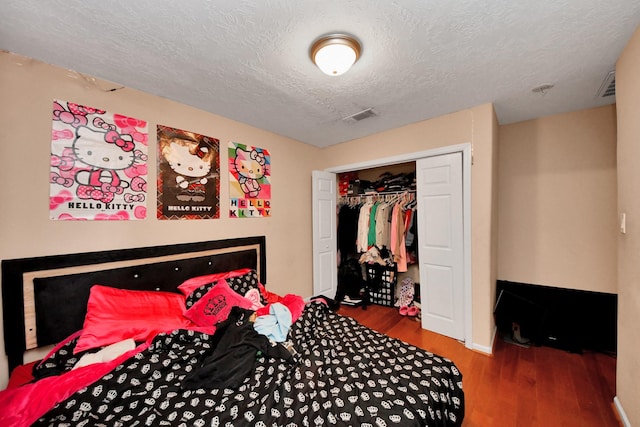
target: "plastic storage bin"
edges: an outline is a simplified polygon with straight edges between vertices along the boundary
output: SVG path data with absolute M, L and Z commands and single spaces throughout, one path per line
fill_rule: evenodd
M 375 304 L 386 306 L 393 306 L 395 302 L 395 287 L 397 283 L 397 267 L 395 263 L 391 265 L 369 264 L 366 265 L 366 290 L 369 302 Z

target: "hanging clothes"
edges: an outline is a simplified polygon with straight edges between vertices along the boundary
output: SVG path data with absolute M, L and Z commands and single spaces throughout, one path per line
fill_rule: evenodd
M 391 252 L 400 272 L 407 272 L 409 264 L 417 263 L 417 235 L 416 204 L 415 193 L 406 191 L 402 193 L 367 195 L 361 195 L 341 198 L 338 214 L 338 248 L 341 262 L 349 258 L 357 258 L 372 247 L 385 248 Z
M 358 236 L 358 221 L 361 204 L 354 205 L 347 203 L 343 203 L 340 207 L 338 215 L 338 224 L 337 239 L 338 249 L 340 253 L 340 258 L 341 262 L 356 256 L 358 252 L 357 250 L 356 243 Z
M 368 237 L 367 241 L 368 243 L 368 247 L 374 246 L 376 243 L 376 215 L 379 204 L 377 203 L 373 203 L 370 210 Z
M 385 247 L 389 248 L 390 242 L 390 230 L 389 211 L 390 205 L 386 203 L 380 203 L 380 204 L 376 213 L 376 236 L 375 245 L 380 248 Z
M 404 212 L 402 209 L 400 204 L 396 204 L 393 208 L 391 227 L 391 250 L 395 261 L 397 265 L 397 272 L 405 272 L 408 270 L 407 266 L 406 255 L 404 217 Z
M 363 205 L 360 208 L 358 220 L 358 226 L 357 239 L 356 244 L 358 253 L 367 252 L 368 246 L 369 222 L 372 203 L 368 202 Z

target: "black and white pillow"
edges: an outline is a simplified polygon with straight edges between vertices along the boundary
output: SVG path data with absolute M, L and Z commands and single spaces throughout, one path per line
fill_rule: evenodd
M 243 296 L 251 289 L 259 289 L 258 285 L 259 281 L 257 273 L 255 270 L 251 270 L 251 271 L 244 275 L 232 277 L 226 279 L 229 286 L 236 292 Z M 261 301 L 264 305 L 266 302 L 261 295 Z
M 251 270 L 251 271 L 243 275 L 232 277 L 225 279 L 231 289 L 243 296 L 251 289 L 259 289 L 258 285 L 259 281 L 257 273 L 255 270 Z M 185 300 L 185 305 L 187 310 L 189 309 L 205 295 L 218 281 L 203 285 L 194 290 Z M 260 294 L 262 304 L 266 304 L 264 297 Z
M 189 309 L 203 297 L 218 281 L 210 283 L 201 286 L 197 288 L 190 294 L 186 297 L 185 302 L 185 306 L 187 310 Z

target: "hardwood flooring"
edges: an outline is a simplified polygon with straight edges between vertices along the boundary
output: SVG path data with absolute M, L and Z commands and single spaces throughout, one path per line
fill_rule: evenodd
M 343 306 L 337 312 L 352 317 L 366 326 L 452 360 L 463 374 L 463 385 L 465 393 L 465 416 L 463 427 L 557 426 L 568 427 L 617 427 L 622 425 L 618 419 L 613 404 L 615 393 L 615 357 L 599 353 L 574 354 L 548 347 L 534 347 L 526 348 L 506 343 L 497 336 L 492 356 L 466 349 L 463 344 L 453 339 L 422 329 L 419 321 L 399 315 L 397 309 L 375 305 L 371 305 L 365 309 Z

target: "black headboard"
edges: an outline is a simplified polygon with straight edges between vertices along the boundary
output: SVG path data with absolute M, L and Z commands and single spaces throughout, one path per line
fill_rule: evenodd
M 5 350 L 8 357 L 10 371 L 23 362 L 24 351 L 57 343 L 74 332 L 82 328 L 91 286 L 98 284 L 125 289 L 170 291 L 177 292 L 177 286 L 187 279 L 196 276 L 245 268 L 255 268 L 262 284 L 266 283 L 266 242 L 264 236 L 258 236 L 203 242 L 81 253 L 6 260 L 2 260 L 2 292 Z

